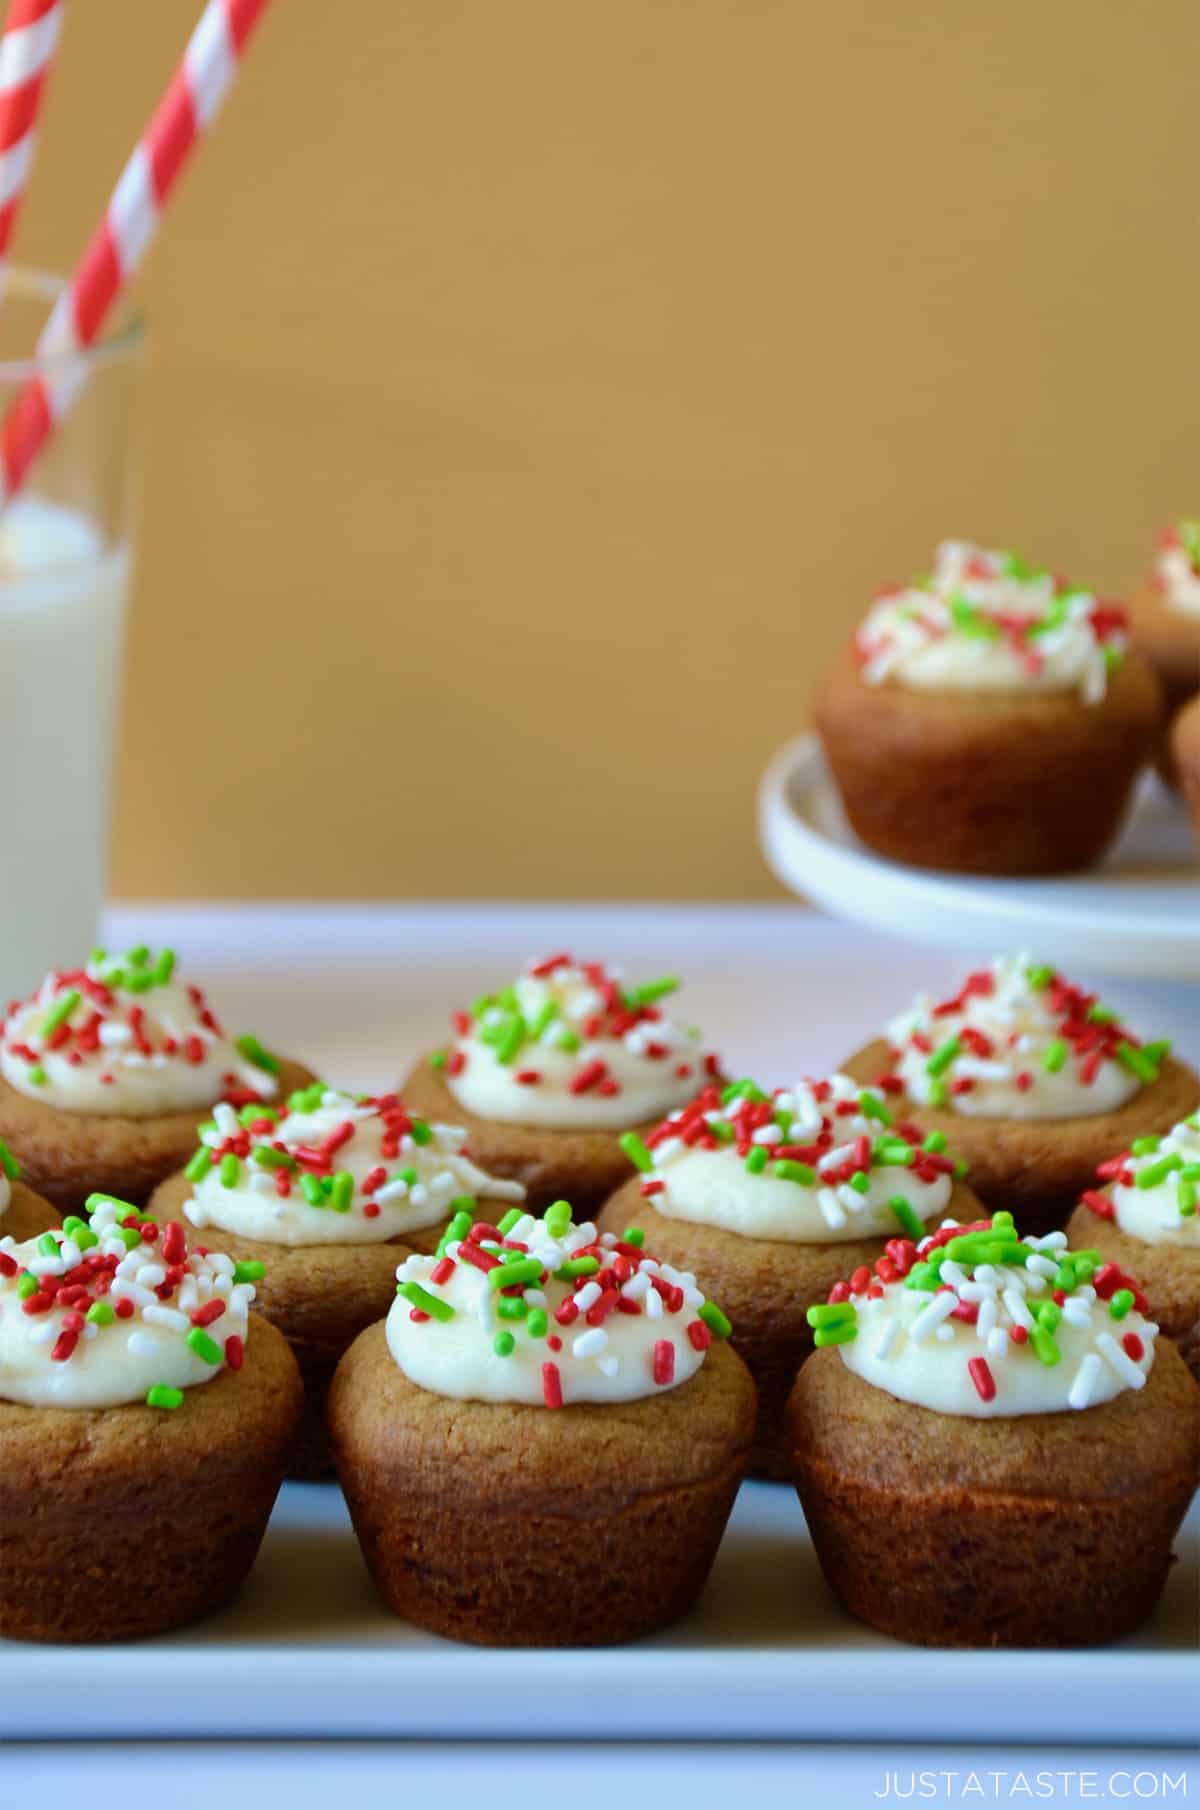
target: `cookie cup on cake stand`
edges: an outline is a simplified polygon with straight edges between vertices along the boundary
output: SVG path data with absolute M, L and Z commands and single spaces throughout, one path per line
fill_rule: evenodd
M 382 1599 L 398 1616 L 450 1638 L 493 1646 L 591 1646 L 627 1642 L 665 1627 L 689 1611 L 705 1584 L 746 1466 L 755 1424 L 755 1385 L 722 1336 L 728 1322 L 689 1277 L 648 1259 L 639 1244 L 572 1224 L 568 1207 L 555 1203 L 542 1221 L 523 1215 L 503 1239 L 497 1230 L 450 1243 L 442 1259 L 411 1258 L 400 1270 L 400 1292 L 386 1322 L 363 1333 L 338 1367 L 328 1410 L 339 1473 L 366 1563 Z
M 943 1133 L 966 1166 L 973 1192 L 990 1208 L 1009 1207 L 1033 1234 L 1062 1227 L 1102 1160 L 1140 1134 L 1165 1131 L 1200 1104 L 1200 1081 L 1189 1067 L 1173 1058 L 1166 1040 L 1143 1042 L 1094 996 L 1024 956 L 1002 958 L 967 976 L 958 993 L 941 1001 L 920 997 L 888 1026 L 884 1035 L 851 1056 L 842 1066 L 851 1077 L 882 1092 L 894 1112 Z
M 1130 640 L 1154 670 L 1163 693 L 1169 724 L 1200 690 L 1200 523 L 1185 520 L 1166 531 L 1161 541 L 1151 582 L 1135 595 L 1129 605 Z M 1169 784 L 1179 784 L 1179 773 L 1169 737 L 1164 737 L 1159 760 L 1160 771 Z
M 1067 1252 L 1064 1233 L 1021 1241 L 1006 1214 L 974 1227 L 948 1228 L 923 1243 L 907 1278 L 870 1285 L 811 1313 L 826 1344 L 801 1371 L 786 1412 L 798 1490 L 825 1579 L 844 1610 L 882 1632 L 903 1641 L 939 1646 L 1030 1647 L 1093 1645 L 1130 1634 L 1153 1612 L 1170 1566 L 1173 1541 L 1200 1479 L 1200 1397 L 1178 1353 L 1145 1317 L 1143 1296 L 1116 1315 L 1091 1285 L 1101 1261 L 1096 1252 Z
M 53 1207 L 24 1183 L 20 1165 L 5 1144 L 0 1140 L 0 1236 L 21 1243 L 60 1226 L 60 1217 Z
M 699 1286 L 720 1300 L 734 1327 L 730 1341 L 751 1372 L 758 1392 L 758 1421 L 750 1465 L 751 1474 L 783 1481 L 792 1476 L 782 1414 L 797 1372 L 815 1347 L 805 1310 L 826 1298 L 841 1277 L 883 1259 L 894 1245 L 910 1251 L 930 1219 L 978 1217 L 979 1204 L 958 1175 L 944 1137 L 895 1120 L 881 1096 L 838 1075 L 767 1093 L 750 1080 L 708 1088 L 643 1139 L 630 1133 L 625 1147 L 641 1174 L 615 1194 L 599 1216 L 599 1228 L 622 1237 L 624 1228 L 636 1223 L 659 1258 L 695 1275 Z
M 385 1316 L 395 1296 L 396 1265 L 413 1251 L 434 1252 L 452 1222 L 461 1237 L 479 1217 L 478 1202 L 513 1204 L 523 1198 L 520 1185 L 492 1178 L 465 1157 L 461 1130 L 411 1114 L 397 1096 L 351 1096 L 317 1082 L 293 1094 L 277 1109 L 254 1104 L 238 1111 L 219 1103 L 186 1169 L 156 1190 L 148 1210 L 158 1220 L 181 1219 L 225 1250 L 257 1281 L 256 1311 L 271 1321 L 291 1344 L 305 1384 L 305 1409 L 289 1446 L 287 1475 L 315 1481 L 334 1474 L 325 1421 L 325 1400 L 337 1362 L 363 1329 Z
M 1137 776 L 1155 751 L 1164 718 L 1160 688 L 1147 662 L 1125 649 L 1123 612 L 1100 606 L 1088 593 L 1060 587 L 1048 574 L 1031 574 L 1015 557 L 948 542 L 939 547 L 934 571 L 924 583 L 882 594 L 856 634 L 851 655 L 831 673 L 815 697 L 814 718 L 850 825 L 867 847 L 892 860 L 923 868 L 1006 877 L 1066 873 L 1094 866 L 1118 834 Z
M 22 1243 L 0 1240 L 0 1636 L 58 1642 L 109 1642 L 155 1636 L 217 1610 L 236 1594 L 255 1558 L 282 1479 L 284 1451 L 301 1408 L 302 1386 L 286 1341 L 249 1309 L 255 1293 L 227 1256 L 189 1251 L 183 1225 L 143 1227 L 132 1206 L 96 1197 L 91 1223 Z
M 705 1078 L 718 1075 L 717 1059 L 703 1052 L 698 1032 L 668 1017 L 661 1003 L 679 986 L 673 977 L 628 987 L 615 969 L 561 955 L 530 963 L 513 984 L 453 1015 L 453 1042 L 419 1061 L 402 1085 L 403 1096 L 416 1112 L 463 1126 L 472 1157 L 490 1173 L 522 1183 L 532 1212 L 566 1196 L 582 1216 L 596 1211 L 632 1172 L 619 1138 L 632 1126 L 644 1135 L 670 1110 L 685 1103 Z
M 1066 1228 L 1071 1245 L 1094 1246 L 1104 1259 L 1104 1269 L 1094 1278 L 1097 1291 L 1124 1301 L 1136 1275 L 1152 1318 L 1173 1342 L 1200 1384 L 1200 1115 L 1194 1115 L 1173 1127 L 1165 1137 L 1143 1136 L 1098 1168 L 1096 1186 L 1086 1191 Z
M 219 1099 L 269 1101 L 313 1080 L 306 1067 L 268 1053 L 252 1035 L 228 1040 L 199 989 L 178 981 L 173 952 L 136 949 L 120 957 L 96 950 L 83 969 L 51 973 L 30 999 L 12 1006 L 0 1029 L 0 1134 L 20 1161 L 27 1182 L 64 1213 L 80 1213 L 88 1193 L 99 1190 L 143 1206 L 157 1185 L 188 1160 L 199 1128 Z

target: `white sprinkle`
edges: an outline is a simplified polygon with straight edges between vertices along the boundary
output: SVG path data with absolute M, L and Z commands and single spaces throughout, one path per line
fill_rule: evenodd
M 892 1319 L 887 1323 L 876 1348 L 876 1357 L 882 1361 L 890 1359 L 895 1349 L 901 1333 L 901 1327 L 899 1319 Z
M 1094 1398 L 1096 1382 L 1102 1370 L 1102 1359 L 1094 1352 L 1089 1352 L 1084 1357 L 1071 1384 L 1068 1394 L 1068 1404 L 1071 1408 L 1080 1409 L 1087 1407 Z
M 909 1328 L 909 1336 L 915 1342 L 921 1342 L 953 1313 L 957 1305 L 957 1298 L 951 1291 L 945 1291 L 937 1294 L 917 1316 Z
M 1106 1363 L 1130 1388 L 1139 1389 L 1144 1387 L 1147 1379 L 1146 1374 L 1128 1355 L 1110 1333 L 1102 1332 L 1096 1339 L 1097 1348 Z
M 1033 1320 L 1020 1291 L 1010 1286 L 1003 1291 L 1003 1301 L 1012 1322 L 1029 1330 L 1033 1325 Z
M 572 1352 L 575 1357 L 582 1359 L 597 1355 L 605 1349 L 609 1341 L 607 1332 L 603 1328 L 597 1327 L 589 1330 L 575 1339 L 572 1345 Z
M 143 1308 L 143 1319 L 148 1323 L 161 1326 L 175 1331 L 186 1332 L 190 1324 L 186 1314 L 160 1303 Z
M 128 1351 L 134 1356 L 151 1357 L 156 1357 L 161 1349 L 159 1341 L 151 1335 L 140 1329 L 130 1333 L 126 1343 Z
M 846 1216 L 839 1203 L 835 1192 L 828 1188 L 819 1188 L 817 1192 L 817 1205 L 827 1225 L 834 1229 L 838 1229 L 846 1224 Z
M 662 1299 L 656 1290 L 650 1290 L 645 1299 L 644 1310 L 648 1318 L 656 1320 L 663 1316 L 664 1308 Z
M 588 1282 L 575 1293 L 574 1300 L 581 1314 L 586 1313 L 600 1298 L 603 1291 L 600 1285 L 593 1280 Z
M 604 1355 L 597 1360 L 597 1366 L 601 1373 L 609 1377 L 616 1375 L 620 1367 L 620 1359 L 614 1355 Z
M 994 1360 L 1004 1359 L 1008 1354 L 1010 1349 L 1010 1341 L 1004 1329 L 1000 1327 L 995 1327 L 987 1334 L 986 1347 L 988 1356 Z

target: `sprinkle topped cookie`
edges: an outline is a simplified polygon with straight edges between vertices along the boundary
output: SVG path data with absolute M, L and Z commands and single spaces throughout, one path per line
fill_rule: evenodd
M 15 1091 L 61 1111 L 139 1117 L 169 1114 L 205 1106 L 221 1096 L 271 1098 L 277 1092 L 276 1061 L 252 1036 L 229 1041 L 198 987 L 182 984 L 175 976 L 175 952 L 136 947 L 120 957 L 96 949 L 83 969 L 51 973 L 27 1002 L 13 1002 L 0 1029 L 0 1073 Z
M 462 1400 L 527 1403 L 557 1408 L 579 1402 L 631 1402 L 684 1383 L 700 1368 L 712 1339 L 728 1337 L 729 1324 L 721 1310 L 698 1290 L 693 1276 L 654 1259 L 642 1247 L 642 1234 L 632 1227 L 622 1238 L 573 1221 L 567 1202 L 557 1202 L 539 1219 L 513 1208 L 494 1226 L 457 1215 L 435 1257 L 411 1256 L 398 1269 L 397 1299 L 387 1319 L 387 1342 L 397 1364 L 410 1380 L 435 1394 Z
M 667 1017 L 661 1004 L 680 984 L 672 977 L 629 987 L 617 970 L 562 954 L 530 963 L 512 984 L 454 1016 L 455 1041 L 432 1059 L 443 1069 L 450 1091 L 466 1110 L 482 1118 L 539 1127 L 620 1129 L 650 1120 L 686 1100 L 716 1068 L 715 1059 L 703 1053 L 698 1032 Z
M 1082 1196 L 1083 1204 L 1100 1217 L 1114 1222 L 1120 1230 L 1148 1244 L 1177 1246 L 1200 1250 L 1200 1112 L 1176 1124 L 1164 1137 L 1146 1136 L 1134 1141 L 1131 1148 L 1100 1165 L 1096 1174 L 1101 1182 L 1111 1184 L 1111 1191 L 1090 1190 Z
M 236 1264 L 226 1255 L 189 1248 L 184 1227 L 176 1221 L 160 1227 L 127 1203 L 97 1194 L 89 1199 L 90 1222 L 69 1216 L 62 1228 L 21 1244 L 0 1238 L 0 1399 L 36 1406 L 95 1408 L 142 1402 L 168 1410 L 182 1405 L 183 1391 L 242 1364 L 255 1283 L 263 1274 L 262 1264 Z
M 224 1103 L 216 1107 L 211 1124 L 200 1127 L 200 1145 L 186 1171 L 194 1190 L 184 1214 L 196 1226 L 212 1225 L 244 1237 L 284 1245 L 376 1243 L 437 1222 L 481 1196 L 512 1202 L 524 1198 L 522 1185 L 489 1176 L 466 1156 L 463 1131 L 410 1114 L 396 1095 L 354 1097 L 317 1083 L 289 1097 L 285 1112 L 254 1104 L 237 1111 Z
M 1097 997 L 1068 983 L 1055 971 L 1020 955 L 995 959 L 989 967 L 969 974 L 956 995 L 937 1002 L 923 996 L 888 1026 L 894 1072 L 880 1078 L 879 1086 L 905 1092 L 915 1102 L 980 1117 L 1038 1120 L 1093 1116 L 1115 1110 L 1156 1079 L 1171 1046 L 1164 1041 L 1142 1044 Z
M 897 1232 L 919 1237 L 925 1222 L 947 1208 L 956 1167 L 941 1133 L 926 1134 L 907 1122 L 896 1123 L 881 1094 L 838 1075 L 766 1092 L 747 1078 L 722 1088 L 712 1084 L 642 1140 L 628 1133 L 623 1146 L 642 1174 L 642 1192 L 664 1216 L 715 1226 L 748 1237 L 804 1243 L 832 1243 Z
M 1166 531 L 1162 537 L 1155 566 L 1155 584 L 1167 608 L 1187 615 L 1200 616 L 1200 520 L 1182 520 Z
M 1138 1284 L 1094 1250 L 1068 1250 L 1064 1232 L 1022 1240 L 1009 1213 L 965 1227 L 950 1221 L 919 1243 L 894 1239 L 871 1273 L 864 1270 L 834 1288 L 828 1302 L 807 1312 L 817 1345 L 838 1345 L 847 1368 L 897 1398 L 946 1414 L 986 1418 L 1082 1410 L 1144 1385 L 1153 1361 L 1157 1326 L 1145 1317 L 1147 1304 Z
M 856 634 L 855 644 L 862 680 L 871 685 L 891 679 L 907 687 L 926 690 L 1078 691 L 1084 703 L 1096 704 L 1105 694 L 1108 669 L 1121 661 L 1126 644 L 1124 611 L 1099 603 L 1093 594 L 1031 567 L 1013 553 L 986 551 L 966 542 L 946 541 L 937 548 L 933 572 L 914 584 L 881 593 Z

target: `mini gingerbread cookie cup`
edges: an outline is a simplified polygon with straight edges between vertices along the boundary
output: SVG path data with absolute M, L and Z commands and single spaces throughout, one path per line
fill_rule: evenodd
M 644 1135 L 671 1108 L 684 1104 L 703 1080 L 720 1072 L 715 1057 L 703 1052 L 698 1032 L 667 1017 L 661 1002 L 679 986 L 673 977 L 629 987 L 614 969 L 562 955 L 529 963 L 513 984 L 453 1015 L 454 1041 L 419 1061 L 403 1084 L 402 1094 L 417 1112 L 462 1126 L 473 1158 L 492 1174 L 520 1182 L 531 1210 L 540 1210 L 559 1198 L 568 1197 L 582 1214 L 595 1212 L 631 1172 L 619 1139 L 632 1125 Z
M 545 1222 L 521 1215 L 505 1237 L 494 1228 L 451 1243 L 437 1264 L 416 1257 L 401 1268 L 400 1294 L 386 1324 L 363 1333 L 340 1364 L 330 1395 L 330 1422 L 340 1475 L 365 1560 L 384 1602 L 403 1618 L 451 1638 L 496 1646 L 615 1644 L 647 1635 L 685 1615 L 704 1586 L 746 1466 L 755 1420 L 755 1388 L 742 1362 L 720 1339 L 728 1324 L 687 1277 L 647 1259 L 639 1246 L 571 1225 L 568 1210 L 551 1207 Z
M 396 1266 L 412 1251 L 433 1252 L 452 1225 L 462 1237 L 476 1218 L 479 1199 L 509 1203 L 522 1199 L 520 1186 L 491 1177 L 466 1158 L 459 1129 L 425 1121 L 394 1096 L 349 1096 L 318 1082 L 291 1095 L 279 1108 L 218 1106 L 188 1167 L 156 1190 L 148 1210 L 160 1222 L 177 1217 L 210 1236 L 257 1281 L 256 1309 L 280 1330 L 292 1346 L 305 1386 L 305 1408 L 288 1450 L 287 1475 L 315 1481 L 334 1474 L 325 1421 L 325 1399 L 338 1362 L 360 1332 L 386 1315 L 395 1295 Z
M 848 819 L 861 840 L 883 856 L 912 865 L 957 872 L 1015 876 L 1072 872 L 1093 865 L 1116 838 L 1135 780 L 1155 749 L 1162 724 L 1163 700 L 1154 674 L 1141 657 L 1124 650 L 1124 614 L 1025 566 L 1015 557 L 948 541 L 939 548 L 933 573 L 919 584 L 882 594 L 856 634 L 851 657 L 833 671 L 816 697 L 815 719 Z
M 1094 1246 L 1107 1262 L 1109 1292 L 1129 1286 L 1129 1276 L 1137 1277 L 1161 1332 L 1172 1339 L 1199 1383 L 1200 1377 L 1200 1115 L 1194 1115 L 1173 1127 L 1166 1136 L 1147 1135 L 1135 1138 L 1127 1148 L 1098 1167 L 1095 1187 L 1086 1190 L 1066 1229 L 1072 1245 Z
M 27 1182 L 63 1212 L 79 1213 L 89 1192 L 101 1191 L 143 1206 L 156 1186 L 190 1157 L 198 1129 L 218 1099 L 271 1098 L 311 1082 L 311 1072 L 295 1062 L 269 1054 L 253 1036 L 228 1041 L 199 989 L 176 980 L 174 952 L 138 948 L 119 958 L 96 950 L 83 969 L 52 973 L 29 1000 L 13 1005 L 0 1028 L 0 1134 L 20 1160 Z
M 237 1592 L 256 1556 L 282 1478 L 284 1450 L 301 1407 L 302 1384 L 286 1343 L 270 1325 L 247 1312 L 254 1293 L 227 1257 L 189 1252 L 182 1226 L 144 1226 L 128 1204 L 97 1200 L 90 1228 L 81 1221 L 27 1243 L 0 1242 L 0 1635 L 36 1641 L 107 1642 L 157 1635 L 217 1610 Z
M 1064 1234 L 1019 1241 L 1006 1215 L 976 1227 L 948 1229 L 922 1245 L 909 1277 L 855 1291 L 813 1313 L 824 1345 L 801 1371 L 786 1412 L 797 1485 L 818 1557 L 830 1588 L 847 1612 L 892 1637 L 929 1646 L 1089 1646 L 1130 1634 L 1153 1612 L 1170 1565 L 1172 1544 L 1200 1478 L 1200 1395 L 1176 1351 L 1142 1315 L 1142 1298 L 1099 1300 L 1089 1280 L 1100 1264 L 1097 1253 L 1066 1251 Z
M 837 1075 L 768 1093 L 749 1080 L 707 1089 L 643 1140 L 631 1135 L 625 1142 L 641 1174 L 618 1191 L 599 1215 L 599 1227 L 618 1236 L 635 1223 L 661 1259 L 696 1276 L 699 1287 L 720 1300 L 732 1323 L 731 1343 L 751 1372 L 758 1394 L 758 1420 L 749 1470 L 756 1476 L 788 1481 L 792 1473 L 782 1414 L 798 1370 L 815 1349 L 806 1309 L 825 1298 L 842 1275 L 861 1271 L 895 1247 L 905 1251 L 932 1217 L 976 1218 L 980 1204 L 959 1177 L 943 1136 L 895 1119 L 880 1097 Z
M 1030 1232 L 1061 1228 L 1103 1159 L 1141 1134 L 1166 1131 L 1200 1103 L 1200 1079 L 1160 1041 L 1143 1043 L 1095 996 L 1067 983 L 1053 970 L 1021 956 L 1000 959 L 968 976 L 957 995 L 938 1001 L 921 998 L 889 1026 L 886 1034 L 852 1055 L 843 1065 L 847 1075 L 882 1092 L 893 1112 L 941 1132 L 966 1165 L 972 1190 L 990 1208 L 1010 1207 Z

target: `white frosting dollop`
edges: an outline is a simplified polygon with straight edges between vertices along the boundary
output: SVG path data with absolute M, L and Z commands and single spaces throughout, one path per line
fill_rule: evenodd
M 1158 587 L 1165 606 L 1172 611 L 1200 618 L 1200 521 L 1183 521 L 1166 536 L 1157 556 L 1155 571 Z
M 656 1001 L 676 988 L 673 979 L 626 990 L 618 970 L 561 956 L 531 963 L 511 986 L 456 1017 L 456 1040 L 442 1057 L 449 1089 L 466 1110 L 482 1118 L 547 1128 L 618 1129 L 654 1119 L 689 1098 L 714 1067 L 701 1048 L 699 1033 L 666 1017 Z
M 1150 1245 L 1166 1245 L 1200 1251 L 1200 1113 L 1175 1125 L 1165 1137 L 1136 1140 L 1133 1150 L 1103 1169 L 1116 1168 L 1110 1198 L 1114 1222 L 1121 1231 Z
M 361 1099 L 315 1084 L 290 1098 L 287 1111 L 278 1119 L 254 1106 L 238 1112 L 218 1104 L 211 1125 L 200 1129 L 200 1148 L 188 1169 L 194 1192 L 183 1212 L 195 1227 L 213 1226 L 252 1240 L 294 1246 L 376 1243 L 434 1224 L 479 1197 L 520 1202 L 526 1192 L 520 1184 L 491 1177 L 468 1158 L 462 1129 L 425 1121 L 409 1113 L 395 1095 Z
M 146 1401 L 152 1390 L 182 1391 L 209 1381 L 226 1368 L 240 1368 L 256 1287 L 226 1254 L 189 1252 L 182 1225 L 150 1229 L 146 1238 L 121 1223 L 142 1218 L 130 1205 L 93 1195 L 90 1224 L 72 1217 L 62 1229 L 19 1244 L 10 1238 L 0 1239 L 0 1399 L 36 1407 L 101 1408 Z M 153 1399 L 151 1405 L 169 1407 L 178 1403 Z
M 451 1239 L 438 1257 L 412 1256 L 400 1266 L 398 1295 L 386 1321 L 386 1336 L 394 1361 L 410 1380 L 438 1395 L 458 1399 L 558 1407 L 580 1402 L 624 1402 L 642 1399 L 684 1383 L 699 1370 L 711 1337 L 727 1335 L 728 1322 L 706 1299 L 689 1273 L 678 1271 L 590 1223 L 573 1225 L 560 1205 L 541 1220 L 527 1214 L 506 1215 L 504 1235 Z M 491 1279 L 506 1258 L 516 1280 L 503 1292 Z
M 663 1216 L 712 1226 L 750 1238 L 825 1244 L 909 1231 L 946 1210 L 955 1166 L 936 1133 L 928 1143 L 914 1128 L 896 1129 L 881 1097 L 840 1074 L 825 1080 L 805 1080 L 769 1095 L 749 1081 L 709 1088 L 654 1130 L 640 1152 L 631 1138 L 626 1144 L 642 1172 L 642 1191 Z
M 1126 643 L 1123 615 L 1080 588 L 1061 586 L 1049 572 L 1033 572 L 1011 553 L 988 551 L 963 541 L 945 541 L 937 547 L 933 570 L 924 581 L 879 596 L 855 637 L 863 681 L 875 685 L 888 679 L 917 690 L 1060 693 L 1077 690 L 1085 703 L 1099 703 L 1106 691 L 1108 666 L 1121 658 Z
M 1099 1001 L 1023 955 L 996 958 L 989 967 L 970 974 L 956 996 L 937 1002 L 924 995 L 886 1027 L 895 1069 L 909 1097 L 921 1105 L 947 1107 L 964 1116 L 1034 1120 L 1055 1120 L 1099 1115 L 1118 1109 L 1155 1077 L 1170 1045 L 1162 1042 L 1142 1046 Z
M 121 957 L 95 951 L 84 969 L 50 974 L 28 1001 L 15 1005 L 0 1028 L 0 1074 L 17 1092 L 63 1111 L 131 1117 L 144 1117 L 202 1108 L 236 1087 L 269 1099 L 278 1091 L 275 1076 L 228 1040 L 199 989 L 174 979 L 174 952 L 137 949 Z M 255 1039 L 242 1040 L 257 1054 Z
M 1153 1362 L 1157 1326 L 1144 1316 L 1141 1292 L 1095 1252 L 1069 1252 L 1064 1232 L 1018 1242 L 1009 1216 L 1000 1214 L 987 1226 L 954 1229 L 952 1223 L 919 1246 L 911 1268 L 897 1276 L 893 1259 L 861 1289 L 842 1284 L 843 1300 L 809 1311 L 818 1344 L 837 1344 L 846 1368 L 894 1397 L 940 1413 L 980 1419 L 1081 1410 L 1112 1399 L 1126 1389 L 1142 1389 Z

